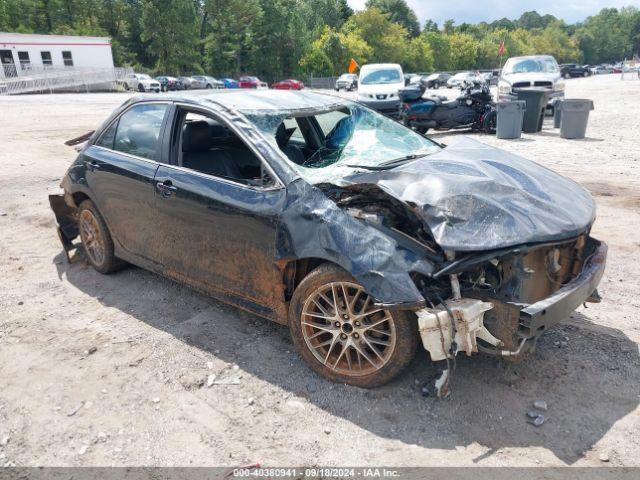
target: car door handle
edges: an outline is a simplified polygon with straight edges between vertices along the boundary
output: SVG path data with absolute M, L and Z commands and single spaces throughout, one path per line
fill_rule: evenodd
M 85 161 L 85 165 L 89 168 L 90 171 L 98 170 L 102 167 L 101 166 L 96 160 L 92 160 L 90 161 Z
M 173 185 L 171 180 L 164 180 L 166 181 L 156 183 L 156 188 L 163 198 L 166 198 L 174 195 L 178 188 Z

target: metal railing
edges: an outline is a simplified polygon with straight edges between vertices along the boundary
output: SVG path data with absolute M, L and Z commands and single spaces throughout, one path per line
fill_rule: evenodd
M 60 68 L 44 67 L 30 67 L 22 65 L 18 72 L 15 65 L 8 65 L 4 64 L 0 73 L 4 73 L 4 78 L 0 77 L 0 94 L 12 94 L 46 92 L 50 93 L 63 90 L 89 91 L 98 90 L 116 90 L 118 85 L 127 74 L 133 71 L 129 68 L 86 68 L 64 67 Z

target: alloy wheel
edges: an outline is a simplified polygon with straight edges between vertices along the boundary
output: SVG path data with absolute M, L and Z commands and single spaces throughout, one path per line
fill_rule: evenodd
M 388 363 L 396 347 L 396 329 L 392 315 L 388 310 L 373 305 L 372 299 L 359 284 L 348 282 L 331 282 L 320 287 L 311 293 L 304 303 L 300 319 L 304 341 L 315 358 L 326 367 L 340 374 L 351 376 L 363 376 L 376 372 Z
M 105 246 L 102 234 L 96 218 L 90 210 L 85 209 L 80 213 L 79 228 L 82 241 L 86 253 L 95 265 L 100 265 L 104 262 L 105 256 Z

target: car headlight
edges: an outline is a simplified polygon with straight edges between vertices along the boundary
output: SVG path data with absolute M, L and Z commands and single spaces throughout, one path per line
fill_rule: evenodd
M 507 94 L 511 93 L 512 88 L 510 84 L 507 82 L 500 81 L 498 85 L 498 93 L 503 94 Z
M 555 84 L 554 89 L 557 91 L 564 91 L 565 89 L 565 82 L 562 80 L 558 80 Z

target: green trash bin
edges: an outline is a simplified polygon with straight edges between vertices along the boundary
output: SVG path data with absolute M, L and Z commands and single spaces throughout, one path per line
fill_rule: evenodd
M 560 100 L 555 102 L 554 107 L 554 128 L 560 128 L 561 124 L 562 110 L 562 101 Z
M 526 102 L 526 109 L 523 124 L 523 131 L 526 133 L 536 133 L 541 131 L 546 107 L 551 91 L 547 89 L 538 87 L 531 87 L 529 88 L 523 88 L 516 90 L 518 100 Z
M 502 139 L 516 139 L 521 137 L 523 122 L 523 118 L 526 107 L 526 101 L 502 101 L 496 103 L 497 118 L 496 137 Z
M 589 112 L 595 108 L 592 100 L 582 99 L 565 99 L 563 103 L 560 130 L 560 137 L 567 139 L 580 139 L 585 138 L 588 121 Z

